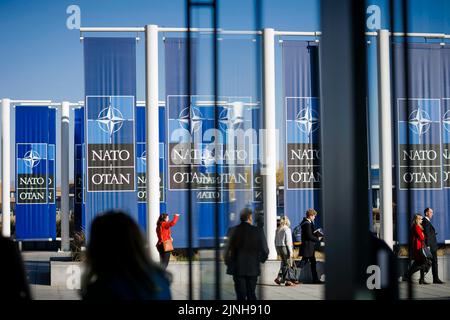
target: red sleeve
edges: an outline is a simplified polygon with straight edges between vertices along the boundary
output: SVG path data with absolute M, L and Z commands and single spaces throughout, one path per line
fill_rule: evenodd
M 173 219 L 171 220 L 173 221 L 167 222 L 163 222 L 163 226 L 166 230 L 167 229 L 174 226 L 177 222 L 179 218 L 178 214 L 177 216 L 176 214 Z
M 416 234 L 418 238 L 422 241 L 426 240 L 425 239 L 425 237 L 423 231 L 418 224 L 417 226 L 416 224 L 415 228 Z

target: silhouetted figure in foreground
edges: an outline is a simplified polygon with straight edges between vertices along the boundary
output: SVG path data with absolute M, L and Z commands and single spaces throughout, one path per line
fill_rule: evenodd
M 21 255 L 14 242 L 7 238 L 0 236 L 0 255 L 1 259 L 0 266 L 0 301 L 5 300 L 30 300 L 31 296 L 29 286 L 27 280 Z
M 260 263 L 264 263 L 267 260 L 268 254 L 267 244 L 265 244 L 265 237 L 263 232 L 252 224 L 252 211 L 246 208 L 241 211 L 240 224 L 228 230 L 228 237 L 229 241 L 225 251 L 225 262 L 227 266 L 227 273 L 233 276 L 237 300 L 256 300 L 256 289 L 257 279 L 260 274 Z
M 375 233 L 369 232 L 369 243 L 371 247 L 370 253 L 370 265 L 377 266 L 380 268 L 382 275 L 380 278 L 380 287 L 372 291 L 377 300 L 393 300 L 398 299 L 398 280 L 397 257 L 389 246 L 388 246 L 384 240 L 378 238 Z
M 82 297 L 86 300 L 155 300 L 171 299 L 170 286 L 167 274 L 156 264 L 151 261 L 148 255 L 143 234 L 132 218 L 122 212 L 109 212 L 97 217 L 92 223 L 89 242 L 87 248 L 86 267 L 82 283 Z

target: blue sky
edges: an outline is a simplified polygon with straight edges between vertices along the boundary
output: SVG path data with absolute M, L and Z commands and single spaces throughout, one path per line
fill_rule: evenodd
M 41 99 L 57 101 L 67 100 L 72 101 L 83 100 L 83 54 L 78 31 L 66 29 L 67 7 L 74 4 L 81 8 L 81 26 L 142 26 L 146 24 L 157 24 L 161 26 L 185 26 L 185 0 L 0 0 L 0 98 L 7 97 L 14 99 Z M 272 27 L 278 30 L 319 31 L 320 27 L 320 0 L 265 0 L 263 4 L 263 16 L 262 23 L 264 27 Z M 442 0 L 410 0 L 410 31 L 419 32 L 439 32 L 450 33 L 450 1 Z M 220 5 L 220 27 L 224 29 L 247 30 L 255 28 L 255 2 L 251 0 L 221 0 Z M 371 74 L 369 85 L 371 93 L 369 97 L 371 123 L 372 162 L 378 163 L 377 151 L 376 80 L 374 71 L 376 56 L 372 43 L 369 47 L 369 59 L 368 63 Z M 144 100 L 144 40 L 138 42 L 138 100 Z M 281 64 L 280 49 L 277 45 L 277 108 L 282 111 Z M 382 28 L 389 28 L 389 17 L 387 13 L 387 0 L 371 0 L 367 3 L 381 6 Z M 206 21 L 207 14 L 196 14 L 195 22 Z M 160 78 L 163 82 L 163 65 L 160 64 Z M 249 77 L 249 82 L 255 83 L 255 76 L 244 75 Z M 164 87 L 160 84 L 160 94 L 163 101 Z M 281 118 L 277 118 L 278 125 L 281 126 Z

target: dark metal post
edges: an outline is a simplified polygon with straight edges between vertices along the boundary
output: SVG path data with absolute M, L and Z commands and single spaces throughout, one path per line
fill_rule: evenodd
M 370 254 L 368 212 L 368 160 L 366 102 L 366 69 L 365 14 L 365 2 L 357 0 L 323 0 L 321 5 L 322 37 L 320 54 L 322 75 L 321 110 L 322 120 L 321 127 L 322 167 L 323 187 L 322 204 L 326 237 L 326 299 L 370 299 L 372 296 L 366 285 L 368 263 Z

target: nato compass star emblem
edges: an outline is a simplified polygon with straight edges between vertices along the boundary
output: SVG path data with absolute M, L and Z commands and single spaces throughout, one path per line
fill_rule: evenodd
M 307 104 L 306 108 L 301 109 L 298 113 L 296 117 L 295 121 L 298 127 L 302 132 L 308 134 L 306 135 L 310 136 L 312 132 L 316 131 L 318 127 L 319 119 L 316 112 L 308 105 Z
M 431 125 L 432 121 L 428 113 L 419 107 L 418 109 L 413 111 L 409 116 L 409 117 L 408 121 L 410 130 L 414 132 L 415 134 L 419 135 L 419 138 L 429 130 Z
M 187 107 L 181 110 L 178 121 L 180 125 L 183 129 L 189 130 L 189 125 L 191 130 L 191 134 L 198 131 L 201 127 L 202 125 L 203 116 L 201 112 L 197 107 L 194 107 L 190 106 L 192 107 Z
M 33 150 L 29 150 L 31 151 L 26 152 L 23 159 L 27 167 L 32 168 L 36 167 L 40 162 L 41 159 L 39 153 Z
M 442 122 L 443 122 L 444 128 L 447 132 L 450 132 L 450 110 L 448 111 L 444 114 L 444 116 Z
M 120 130 L 123 124 L 124 120 L 122 113 L 116 108 L 112 107 L 110 99 L 110 103 L 108 107 L 100 111 L 97 120 L 96 120 L 101 130 L 110 135 L 110 139 L 114 133 Z
M 219 115 L 219 125 L 222 130 L 232 129 L 235 130 L 242 127 L 242 126 L 244 122 L 244 118 L 242 113 L 241 108 L 236 108 L 227 106 L 223 109 Z
M 139 158 L 145 167 L 146 163 L 146 150 L 145 152 L 144 150 Z

